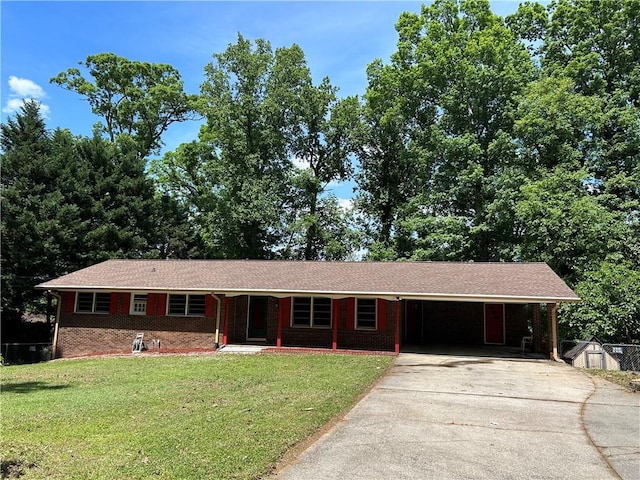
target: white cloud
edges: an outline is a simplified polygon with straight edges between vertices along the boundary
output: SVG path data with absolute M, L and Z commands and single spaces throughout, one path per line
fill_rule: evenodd
M 290 159 L 293 164 L 295 168 L 303 170 L 309 168 L 309 162 L 301 159 L 297 157 L 293 157 Z
M 3 112 L 10 113 L 14 112 L 20 109 L 24 103 L 24 99 L 16 98 L 11 98 L 7 101 L 7 105 L 2 110 Z
M 346 211 L 350 211 L 353 209 L 354 203 L 353 199 L 343 198 L 339 198 L 338 201 L 338 206 L 344 210 Z
M 17 77 L 15 76 L 10 76 L 8 81 L 9 87 L 12 92 L 11 96 L 15 96 L 24 98 L 28 97 L 37 99 L 45 97 L 45 92 L 40 86 L 31 80 Z
M 28 101 L 38 101 L 40 104 L 40 112 L 44 118 L 49 118 L 50 108 L 49 106 L 40 102 L 40 99 L 46 98 L 46 93 L 39 85 L 31 80 L 14 76 L 10 76 L 8 82 L 10 93 L 5 107 L 1 110 L 6 113 L 13 113 L 17 111 Z

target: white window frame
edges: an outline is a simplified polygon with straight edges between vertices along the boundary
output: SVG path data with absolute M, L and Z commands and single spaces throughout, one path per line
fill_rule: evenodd
M 374 298 L 373 299 L 369 298 L 356 298 L 355 313 L 355 329 L 359 330 L 376 331 L 378 328 L 378 315 L 377 311 L 378 307 L 378 299 Z M 364 300 L 369 301 L 373 300 L 374 304 L 374 327 L 368 326 L 360 326 L 359 309 L 358 307 L 360 302 Z
M 148 298 L 148 293 L 132 293 L 130 303 L 130 315 L 146 315 Z M 140 300 L 136 301 L 136 296 L 140 297 L 144 295 L 144 303 Z M 137 310 L 136 307 L 143 304 L 144 304 L 144 310 Z
M 75 307 L 74 312 L 84 314 L 110 314 L 111 298 L 111 292 L 94 292 L 77 292 L 76 295 Z M 83 310 L 79 310 L 80 298 L 82 294 L 92 294 L 92 302 L 91 311 Z M 97 295 L 109 295 L 109 307 L 105 310 L 96 310 L 97 304 Z
M 206 295 L 204 294 L 173 293 L 175 294 L 168 294 L 166 306 L 166 316 L 179 316 L 200 317 L 204 317 L 206 314 Z M 185 304 L 185 308 L 183 313 L 170 313 L 171 299 L 174 296 L 186 296 Z M 191 302 L 191 298 L 195 296 L 203 297 L 204 301 L 202 313 L 190 313 Z
M 333 303 L 331 297 L 317 297 L 312 296 L 308 297 L 292 297 L 291 307 L 290 324 L 291 328 L 308 328 L 327 329 L 331 329 L 333 324 Z M 311 302 L 310 307 L 310 313 L 309 324 L 295 324 L 294 321 L 295 301 L 300 298 L 310 298 Z M 329 301 L 329 325 L 315 325 L 315 298 L 328 299 Z

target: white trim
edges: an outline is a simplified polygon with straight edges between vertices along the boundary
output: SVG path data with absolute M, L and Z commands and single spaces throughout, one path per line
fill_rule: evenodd
M 148 294 L 146 293 L 141 293 L 143 292 L 138 293 L 132 292 L 130 295 L 130 299 L 129 314 L 132 315 L 138 316 L 142 316 L 146 315 L 148 302 Z M 135 304 L 134 300 L 136 295 L 145 295 L 145 308 L 144 312 L 138 312 L 134 311 L 134 304 Z
M 52 286 L 46 288 L 57 291 L 100 291 L 109 292 L 120 291 L 131 292 L 135 291 L 158 292 L 170 294 L 207 294 L 213 291 L 220 295 L 231 297 L 247 295 L 252 296 L 272 296 L 276 298 L 284 298 L 298 296 L 320 296 L 337 299 L 353 297 L 372 298 L 379 298 L 392 301 L 401 300 L 421 300 L 489 303 L 545 303 L 578 302 L 582 300 L 578 297 L 521 296 L 515 295 L 454 294 L 440 293 L 398 292 L 329 291 L 317 290 L 294 290 L 260 289 L 253 290 L 241 289 L 198 288 L 188 289 L 168 289 L 164 287 L 150 287 L 80 286 L 66 285 L 57 287 Z
M 378 303 L 377 298 L 366 298 L 360 297 L 362 298 L 355 297 L 354 328 L 355 330 L 374 331 L 378 331 Z M 359 300 L 374 300 L 374 327 L 358 327 L 358 306 Z
M 194 293 L 177 293 L 173 292 L 167 294 L 166 309 L 165 316 L 176 317 L 206 317 L 206 295 L 200 292 Z M 185 308 L 183 314 L 170 313 L 170 301 L 173 294 L 174 296 L 181 295 L 185 295 Z M 201 313 L 189 313 L 190 301 L 190 296 L 203 296 L 205 301 L 204 306 L 204 311 Z
M 333 302 L 331 297 L 323 296 L 294 296 L 291 301 L 290 322 L 290 328 L 302 328 L 325 329 L 332 329 L 333 325 Z M 310 313 L 309 325 L 294 325 L 294 306 L 296 298 L 311 298 Z M 329 307 L 330 321 L 329 325 L 315 325 L 315 309 L 314 307 L 316 298 L 329 299 Z
M 94 314 L 103 315 L 111 313 L 111 296 L 113 292 L 98 291 L 92 290 L 90 291 L 77 291 L 75 295 L 74 313 L 81 314 Z M 91 311 L 82 311 L 78 310 L 80 294 L 82 293 L 88 293 L 92 294 L 92 304 Z M 97 293 L 109 294 L 109 308 L 105 311 L 96 311 Z
M 494 302 L 484 302 L 483 305 L 484 332 L 484 344 L 489 345 L 505 345 L 506 341 L 506 312 L 504 303 Z M 501 305 L 502 309 L 502 342 L 487 342 L 487 328 L 486 307 L 488 304 L 497 305 Z

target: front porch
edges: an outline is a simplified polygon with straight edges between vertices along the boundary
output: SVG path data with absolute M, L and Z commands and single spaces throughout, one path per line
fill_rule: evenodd
M 509 347 L 521 352 L 522 337 L 532 336 L 531 351 L 553 358 L 553 342 L 549 333 L 557 330 L 546 325 L 556 322 L 554 304 L 461 302 L 449 301 L 375 299 L 375 308 L 371 314 L 375 321 L 365 324 L 359 316 L 362 312 L 358 305 L 359 298 L 297 297 L 285 297 L 240 295 L 223 299 L 221 344 L 251 344 L 279 348 L 286 347 L 400 352 L 433 348 L 442 345 L 474 347 L 483 346 Z M 312 306 L 322 302 L 310 298 L 325 300 L 322 320 Z

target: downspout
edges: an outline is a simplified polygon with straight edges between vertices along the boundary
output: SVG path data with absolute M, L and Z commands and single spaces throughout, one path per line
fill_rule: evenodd
M 558 355 L 558 331 L 557 316 L 557 312 L 559 305 L 558 303 L 553 303 L 551 310 L 551 324 L 552 348 L 551 355 L 552 359 L 558 362 L 562 362 Z
M 216 315 L 215 341 L 214 345 L 216 350 L 219 349 L 219 332 L 220 328 L 221 306 L 221 298 L 212 292 L 211 295 L 217 302 Z
M 54 328 L 54 333 L 52 347 L 52 360 L 56 358 L 57 351 L 57 347 L 59 324 L 59 320 L 61 311 L 62 303 L 62 297 L 56 292 L 48 290 L 50 291 L 46 292 L 55 297 L 57 301 L 55 321 Z

